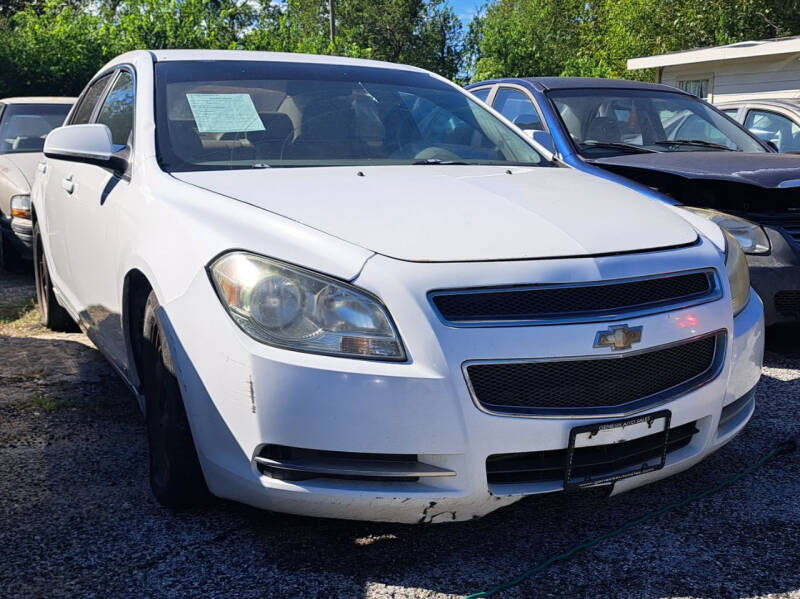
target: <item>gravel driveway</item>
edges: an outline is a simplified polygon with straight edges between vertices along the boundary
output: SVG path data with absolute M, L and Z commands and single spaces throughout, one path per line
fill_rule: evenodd
M 51 334 L 40 327 L 32 306 L 32 281 L 0 272 L 0 597 L 456 597 L 488 588 L 575 544 L 612 529 L 648 511 L 706 489 L 753 462 L 776 442 L 800 433 L 800 331 L 784 331 L 771 337 L 754 420 L 736 440 L 696 467 L 676 477 L 612 498 L 596 492 L 530 498 L 478 520 L 462 524 L 407 526 L 314 519 L 273 514 L 218 500 L 198 511 L 175 513 L 159 507 L 149 493 L 143 421 L 132 397 L 83 334 Z M 800 452 L 778 458 L 732 488 L 647 523 L 553 567 L 501 597 L 800 597 Z

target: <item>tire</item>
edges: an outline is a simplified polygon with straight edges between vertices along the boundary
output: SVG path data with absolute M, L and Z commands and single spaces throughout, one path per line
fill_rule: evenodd
M 53 331 L 70 332 L 78 331 L 78 328 L 67 311 L 59 304 L 54 294 L 38 223 L 35 223 L 33 231 L 33 256 L 34 274 L 37 306 L 40 314 L 40 321 L 43 326 Z
M 148 438 L 151 489 L 158 502 L 166 507 L 178 509 L 194 507 L 204 502 L 209 496 L 197 455 L 169 348 L 157 317 L 158 301 L 152 291 L 148 297 L 144 312 L 141 351 L 142 379 L 145 397 L 147 438 Z
M 23 258 L 17 247 L 14 246 L 7 234 L 0 233 L 0 269 L 12 273 L 19 273 L 23 272 Z

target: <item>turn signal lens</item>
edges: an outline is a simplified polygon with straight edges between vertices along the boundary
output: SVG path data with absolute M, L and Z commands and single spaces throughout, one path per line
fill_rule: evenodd
M 11 197 L 10 203 L 11 209 L 11 216 L 16 218 L 31 219 L 31 203 L 29 195 L 16 195 Z

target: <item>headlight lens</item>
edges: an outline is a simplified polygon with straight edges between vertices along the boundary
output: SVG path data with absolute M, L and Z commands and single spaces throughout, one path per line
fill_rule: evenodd
M 731 233 L 724 229 L 722 230 L 726 240 L 726 269 L 731 291 L 733 311 L 734 316 L 740 313 L 745 307 L 749 301 L 750 283 L 749 270 L 744 252 L 738 242 Z
M 399 337 L 386 310 L 378 300 L 365 292 L 340 281 L 294 266 L 245 252 L 233 252 L 224 255 L 211 264 L 210 273 L 219 297 L 231 316 L 244 332 L 260 342 L 293 350 L 363 358 L 391 360 L 405 360 L 405 354 Z
M 714 222 L 724 230 L 729 232 L 738 242 L 745 254 L 763 254 L 769 252 L 770 244 L 767 235 L 761 226 L 745 219 L 714 210 L 694 207 L 683 207 Z
M 12 217 L 30 219 L 31 217 L 31 203 L 29 195 L 16 195 L 11 197 L 10 201 L 11 215 Z

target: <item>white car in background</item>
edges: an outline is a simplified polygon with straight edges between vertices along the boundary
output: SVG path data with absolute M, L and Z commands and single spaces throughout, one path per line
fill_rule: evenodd
M 62 125 L 76 98 L 65 97 L 18 97 L 0 99 L 0 269 L 19 270 L 22 266 L 22 262 L 31 258 L 32 226 L 30 216 L 30 185 L 34 178 L 37 165 L 41 160 L 45 137 L 53 129 Z
M 86 88 L 65 126 L 50 133 L 33 196 L 38 298 L 44 324 L 54 328 L 77 321 L 132 388 L 146 414 L 152 492 L 166 506 L 185 506 L 210 493 L 268 509 L 307 515 L 414 523 L 469 520 L 529 495 L 600 484 L 624 491 L 686 469 L 728 442 L 752 415 L 763 350 L 763 307 L 751 289 L 743 253 L 735 241 L 707 219 L 649 200 L 607 181 L 554 165 L 535 143 L 472 96 L 441 77 L 417 68 L 344 58 L 264 53 L 176 50 L 126 53 L 105 66 Z

